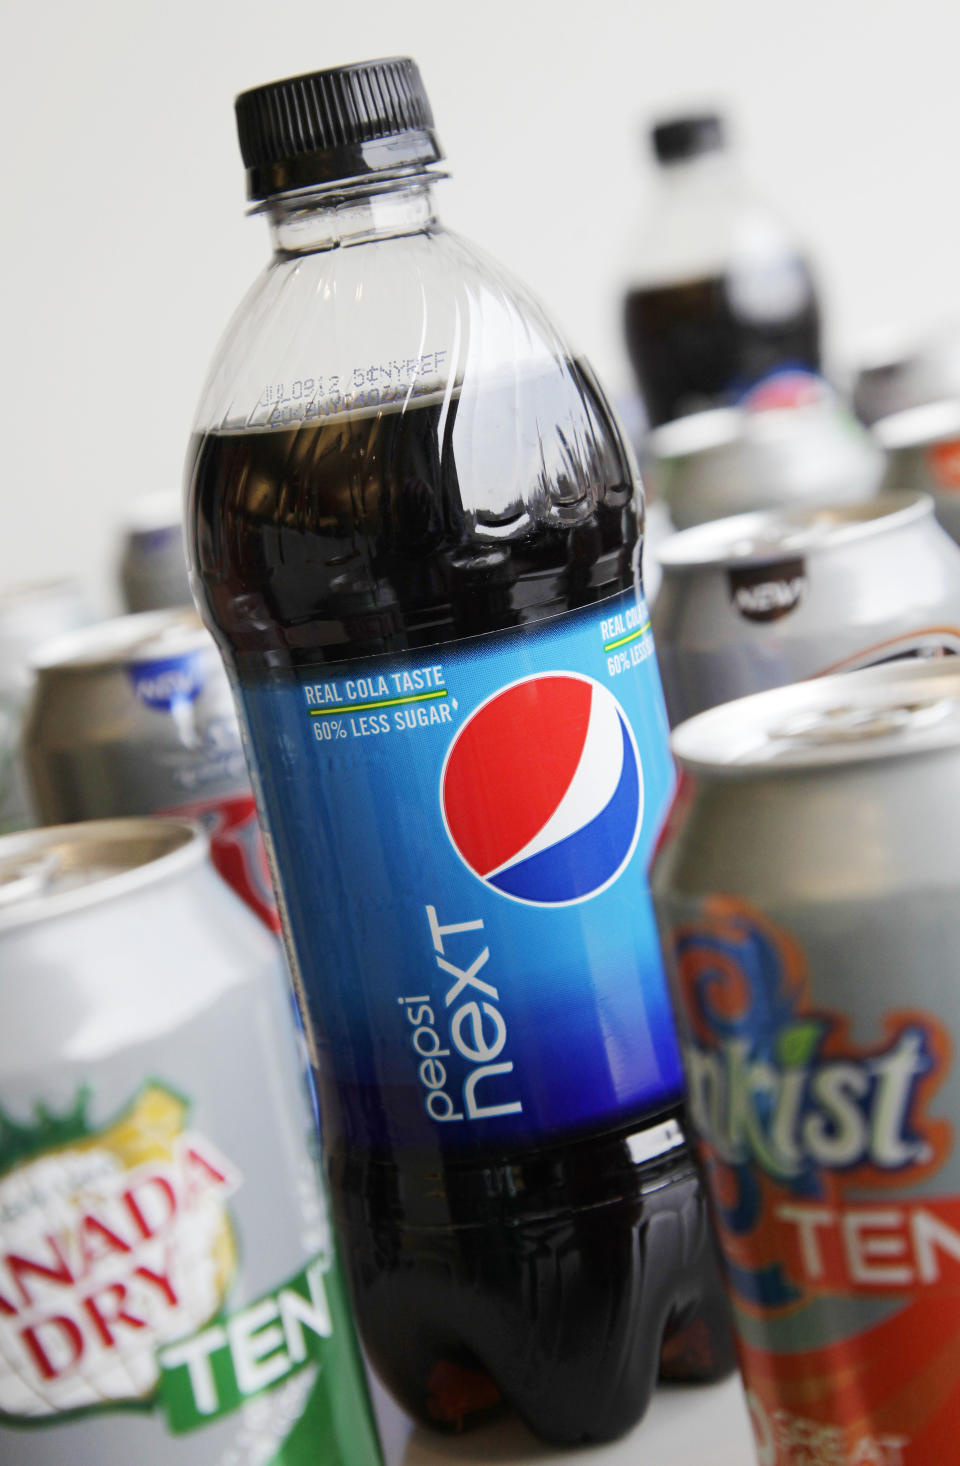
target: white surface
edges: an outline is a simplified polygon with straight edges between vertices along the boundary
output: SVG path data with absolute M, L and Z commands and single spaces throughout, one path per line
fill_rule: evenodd
M 719 1385 L 660 1387 L 643 1421 L 627 1438 L 608 1446 L 558 1452 L 543 1447 L 514 1419 L 507 1419 L 452 1438 L 411 1427 L 399 1411 L 378 1392 L 377 1404 L 387 1466 L 483 1466 L 486 1462 L 512 1466 L 627 1466 L 753 1466 L 756 1456 L 740 1379 L 735 1377 Z
M 255 0 L 11 0 L 0 11 L 0 114 L 5 138 L 5 227 L 0 255 L 0 379 L 5 409 L 0 587 L 14 579 L 81 569 L 97 584 L 113 567 L 121 508 L 137 494 L 178 484 L 194 406 L 217 336 L 267 252 L 264 224 L 244 219 L 243 180 L 231 109 L 236 91 L 294 72 L 389 53 L 411 53 L 420 61 L 454 177 L 438 191 L 444 216 L 531 281 L 617 393 L 625 382 L 618 304 L 628 235 L 651 174 L 640 128 L 662 109 L 709 101 L 730 104 L 748 173 L 781 207 L 818 256 L 833 308 L 832 340 L 843 351 L 875 324 L 920 328 L 960 311 L 955 245 L 960 234 L 960 194 L 952 183 L 960 104 L 956 79 L 960 10 L 941 1 L 814 0 L 792 10 L 754 0 L 673 0 L 668 4 L 614 0 L 427 0 L 331 6 L 293 0 L 271 7 Z

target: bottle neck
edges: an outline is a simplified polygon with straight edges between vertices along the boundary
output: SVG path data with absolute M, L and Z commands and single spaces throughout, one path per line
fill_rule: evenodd
M 267 200 L 263 207 L 268 216 L 273 246 L 277 256 L 285 258 L 428 231 L 438 225 L 431 187 L 440 175 L 422 173 L 401 178 L 369 180 L 353 185 L 336 184 L 308 193 L 279 195 Z
M 660 164 L 659 175 L 664 189 L 680 191 L 690 189 L 703 190 L 722 189 L 730 186 L 737 180 L 737 170 L 734 160 L 726 150 L 718 149 Z

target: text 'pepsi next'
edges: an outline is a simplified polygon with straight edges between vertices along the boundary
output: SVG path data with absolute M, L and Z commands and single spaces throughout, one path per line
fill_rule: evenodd
M 436 220 L 431 191 L 440 152 L 417 67 L 401 58 L 319 73 L 247 92 L 236 106 L 250 195 L 269 218 L 276 254 L 227 331 L 200 407 L 189 473 L 188 527 L 194 588 L 238 692 L 320 1094 L 326 1159 L 361 1332 L 376 1369 L 404 1406 L 424 1421 L 451 1426 L 506 1399 L 541 1437 L 563 1443 L 612 1438 L 642 1415 L 659 1368 L 680 1378 L 713 1378 L 733 1364 L 703 1202 L 680 1122 L 681 1075 L 645 871 L 674 784 L 661 691 L 638 573 L 640 502 L 630 461 L 600 390 L 526 291 Z

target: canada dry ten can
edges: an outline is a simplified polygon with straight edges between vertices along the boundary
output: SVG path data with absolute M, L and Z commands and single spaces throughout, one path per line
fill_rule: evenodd
M 761 1466 L 940 1466 L 956 1460 L 960 1413 L 960 1159 L 956 1144 L 960 1073 L 956 1056 L 960 1017 L 960 837 L 955 814 L 960 796 L 960 674 L 953 665 L 912 663 L 781 689 L 712 710 L 684 724 L 672 737 L 684 779 L 652 875 L 655 903 L 681 1032 L 691 1122 L 699 1140 L 723 1253 Z
M 905 657 L 960 653 L 960 551 L 935 520 L 930 498 L 918 493 L 889 493 L 862 504 L 831 507 L 801 507 L 736 516 L 675 534 L 660 547 L 663 581 L 653 615 L 653 629 L 669 715 L 673 725 L 713 705 L 804 678 Z
M 276 943 L 212 871 L 202 835 L 190 826 L 157 820 L 123 820 L 41 830 L 0 840 L 0 1460 L 7 1466 L 295 1466 L 376 1466 L 379 1456 L 343 1293 L 331 1252 L 325 1206 L 307 1139 L 308 1113 L 296 1075 L 301 1070 Z

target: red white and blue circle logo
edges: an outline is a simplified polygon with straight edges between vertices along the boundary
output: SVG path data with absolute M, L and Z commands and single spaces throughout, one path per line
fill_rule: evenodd
M 632 856 L 639 834 L 643 807 L 643 775 L 636 743 L 625 713 L 612 693 L 597 681 L 580 674 L 553 672 L 530 676 L 505 687 L 480 704 L 460 728 L 447 753 L 440 779 L 441 806 L 447 833 L 458 854 L 473 874 L 505 896 L 530 904 L 556 906 L 583 901 L 600 893 L 617 878 Z

